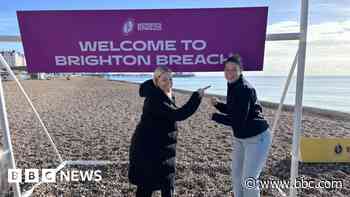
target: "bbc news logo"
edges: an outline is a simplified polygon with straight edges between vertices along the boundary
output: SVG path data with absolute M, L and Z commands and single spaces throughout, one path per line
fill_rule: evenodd
M 86 181 L 93 182 L 98 182 L 102 180 L 101 170 L 88 170 L 84 171 L 80 170 L 74 170 L 58 171 L 55 169 L 41 169 L 41 171 L 38 169 L 8 169 L 8 183 L 22 183 L 24 176 L 24 183 L 37 183 L 41 182 L 46 183 L 54 183 L 58 181 L 63 182 L 79 182 Z

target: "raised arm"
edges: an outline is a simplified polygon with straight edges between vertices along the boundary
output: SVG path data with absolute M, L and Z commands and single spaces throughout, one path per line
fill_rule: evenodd
M 245 88 L 237 98 L 234 108 L 226 115 L 215 113 L 213 114 L 212 119 L 213 120 L 219 123 L 232 126 L 234 129 L 237 128 L 243 128 L 245 125 L 247 121 L 249 113 L 250 103 L 251 103 L 250 96 L 250 89 L 246 89 Z
M 158 99 L 150 99 L 152 109 L 149 109 L 152 115 L 157 116 L 155 117 L 160 117 L 164 118 L 165 117 L 171 120 L 176 121 L 181 121 L 186 119 L 196 112 L 199 106 L 201 101 L 201 98 L 198 92 L 194 92 L 191 96 L 187 103 L 180 108 L 177 108 L 165 102 Z
M 217 102 L 214 106 L 218 111 L 222 113 L 227 114 L 229 113 L 227 108 L 227 104 L 221 102 Z

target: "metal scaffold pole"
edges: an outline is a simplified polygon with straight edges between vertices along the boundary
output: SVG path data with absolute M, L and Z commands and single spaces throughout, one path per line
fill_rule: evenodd
M 304 81 L 305 65 L 306 53 L 308 21 L 308 10 L 309 0 L 301 0 L 301 7 L 300 30 L 300 34 L 299 47 L 298 60 L 297 81 L 296 88 L 295 107 L 294 111 L 293 134 L 292 154 L 291 169 L 291 178 L 290 193 L 290 197 L 294 197 L 297 196 L 297 191 L 295 187 L 295 182 L 298 176 L 299 148 L 300 137 L 302 132 L 302 115 L 303 105 L 302 107 L 303 93 Z

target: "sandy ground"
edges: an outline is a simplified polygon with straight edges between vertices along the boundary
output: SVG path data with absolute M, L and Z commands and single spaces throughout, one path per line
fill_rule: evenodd
M 82 170 L 102 170 L 102 180 L 98 182 L 68 182 L 44 183 L 34 190 L 33 196 L 135 196 L 135 186 L 129 184 L 127 179 L 128 151 L 131 136 L 140 117 L 143 101 L 138 95 L 138 85 L 90 77 L 88 78 L 74 78 L 70 80 L 58 79 L 47 81 L 37 81 L 33 80 L 21 81 L 37 109 L 64 160 L 109 160 L 115 163 L 103 166 L 66 166 L 62 171 L 67 171 L 71 169 Z M 199 109 L 191 118 L 179 123 L 177 154 L 176 196 L 229 196 L 231 191 L 230 170 L 230 155 L 232 144 L 232 132 L 230 128 L 215 123 L 208 118 L 215 111 L 209 104 L 209 99 L 205 97 Z M 60 163 L 42 128 L 14 82 L 5 82 L 4 86 L 13 145 L 17 168 L 25 169 L 30 168 L 56 168 Z M 261 176 L 261 180 L 288 180 L 290 176 L 291 145 L 293 116 L 292 112 L 284 111 L 274 137 L 272 148 L 266 165 Z M 341 180 L 344 186 L 340 189 L 303 189 L 298 191 L 301 196 L 350 196 L 350 165 L 337 163 L 327 164 L 310 164 L 300 163 L 299 172 L 304 180 L 313 180 L 317 182 L 323 180 Z M 303 128 L 306 136 L 321 137 L 327 136 L 338 137 L 350 136 L 350 123 L 346 120 L 327 117 L 305 112 L 303 119 Z M 275 114 L 275 109 L 264 108 L 264 113 L 271 125 Z M 189 98 L 188 94 L 176 92 L 177 102 L 179 106 Z M 265 196 L 282 196 L 276 189 L 269 188 L 262 191 Z M 21 184 L 22 190 L 28 190 L 33 184 Z

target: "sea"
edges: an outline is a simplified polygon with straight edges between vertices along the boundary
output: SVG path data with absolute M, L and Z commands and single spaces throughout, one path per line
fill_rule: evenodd
M 305 76 L 304 83 L 303 106 L 307 106 L 350 113 L 350 76 Z M 287 76 L 246 76 L 246 79 L 256 88 L 259 100 L 279 103 L 281 99 L 284 87 L 287 80 Z M 175 77 L 173 80 L 173 87 L 177 89 L 181 89 L 194 91 L 208 85 L 212 85 L 207 91 L 207 93 L 221 95 L 226 95 L 227 89 L 227 83 L 223 76 L 206 76 L 198 75 L 191 77 Z M 110 75 L 105 77 L 111 80 L 120 80 L 141 83 L 146 80 L 151 78 L 151 76 L 116 76 Z M 296 77 L 293 77 L 284 103 L 287 104 L 294 105 L 295 101 L 296 87 Z

